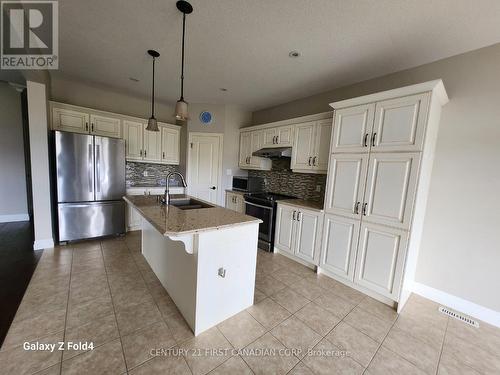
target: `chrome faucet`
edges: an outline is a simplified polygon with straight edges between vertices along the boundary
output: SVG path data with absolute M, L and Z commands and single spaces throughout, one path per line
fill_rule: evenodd
M 183 187 L 186 188 L 187 186 L 184 176 L 179 172 L 170 172 L 166 177 L 166 185 L 164 201 L 166 205 L 170 204 L 170 196 L 169 192 L 170 186 L 170 177 L 173 175 L 177 175 L 180 177 Z

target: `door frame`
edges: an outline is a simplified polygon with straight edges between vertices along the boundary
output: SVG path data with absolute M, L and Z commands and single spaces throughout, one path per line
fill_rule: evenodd
M 225 206 L 224 193 L 222 187 L 222 178 L 223 156 L 223 140 L 224 136 L 223 133 L 196 132 L 188 132 L 187 156 L 186 177 L 189 192 L 190 180 L 190 169 L 191 165 L 190 154 L 191 145 L 193 136 L 203 136 L 218 137 L 220 146 L 219 149 L 219 160 L 218 167 L 219 171 L 217 181 L 218 185 L 217 202 L 218 206 Z

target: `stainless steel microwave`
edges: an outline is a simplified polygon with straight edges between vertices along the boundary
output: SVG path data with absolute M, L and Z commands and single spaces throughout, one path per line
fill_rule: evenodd
M 264 178 L 260 177 L 246 176 L 233 176 L 232 185 L 232 190 L 246 192 L 259 192 L 264 191 L 265 184 L 264 182 Z

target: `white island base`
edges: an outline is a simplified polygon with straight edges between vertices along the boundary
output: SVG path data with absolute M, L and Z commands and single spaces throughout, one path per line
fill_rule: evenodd
M 220 229 L 169 237 L 162 234 L 146 220 L 142 220 L 142 253 L 158 278 L 171 297 L 196 336 L 230 317 L 253 305 L 257 251 L 258 223 L 247 223 Z

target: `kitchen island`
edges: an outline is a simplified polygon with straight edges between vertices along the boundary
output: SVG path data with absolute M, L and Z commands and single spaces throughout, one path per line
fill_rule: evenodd
M 259 219 L 183 195 L 173 195 L 169 205 L 161 205 L 155 196 L 125 196 L 124 200 L 142 216 L 142 253 L 156 275 L 171 297 L 193 331 L 195 336 L 247 308 L 253 304 L 256 264 Z

